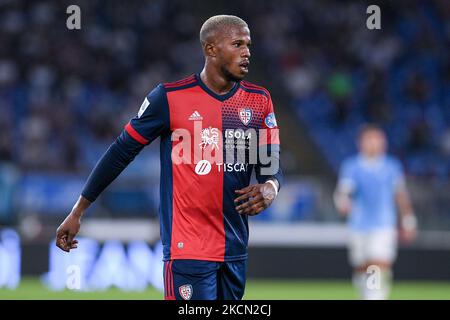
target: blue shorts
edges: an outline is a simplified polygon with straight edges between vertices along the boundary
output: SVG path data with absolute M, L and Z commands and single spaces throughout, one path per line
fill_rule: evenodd
M 164 262 L 164 288 L 166 300 L 241 300 L 244 293 L 246 278 L 246 260 L 242 260 L 229 262 L 219 262 L 196 260 L 171 260 Z

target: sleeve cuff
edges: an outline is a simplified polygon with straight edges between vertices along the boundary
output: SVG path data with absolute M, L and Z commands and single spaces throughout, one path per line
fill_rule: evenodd
M 272 184 L 275 190 L 275 196 L 279 195 L 278 194 L 278 188 L 275 182 L 271 179 L 267 180 L 266 183 L 268 183 Z

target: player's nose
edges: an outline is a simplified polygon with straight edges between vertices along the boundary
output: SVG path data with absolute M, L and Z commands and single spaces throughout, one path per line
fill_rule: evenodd
M 241 56 L 245 58 L 250 58 L 251 56 L 250 50 L 247 46 L 247 48 L 245 48 L 242 52 Z

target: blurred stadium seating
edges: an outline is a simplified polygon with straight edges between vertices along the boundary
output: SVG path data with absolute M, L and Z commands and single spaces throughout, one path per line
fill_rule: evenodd
M 33 181 L 50 175 L 49 183 L 59 190 L 54 176 L 68 173 L 83 179 L 129 118 L 133 116 L 143 96 L 159 82 L 172 80 L 200 70 L 202 58 L 197 36 L 203 17 L 195 9 L 203 5 L 197 1 L 191 6 L 181 1 L 153 1 L 143 4 L 124 5 L 116 0 L 104 7 L 101 1 L 81 1 L 84 28 L 77 33 L 53 27 L 62 19 L 63 3 L 48 1 L 33 3 L 7 1 L 1 13 L 0 86 L 1 115 L 0 154 L 3 168 L 15 167 L 14 175 L 10 169 L 2 169 L 2 186 L 18 184 L 20 190 L 33 188 Z M 449 7 L 447 1 L 417 2 L 407 6 L 401 1 L 383 8 L 383 32 L 374 32 L 358 26 L 364 25 L 363 4 L 354 3 L 344 4 L 306 1 L 297 3 L 286 1 L 254 5 L 253 1 L 244 1 L 234 10 L 249 21 L 255 38 L 254 59 L 259 60 L 256 81 L 265 84 L 267 74 L 274 74 L 276 81 L 270 81 L 270 85 L 280 87 L 288 97 L 289 105 L 276 105 L 280 113 L 295 111 L 309 135 L 297 139 L 312 139 L 319 149 L 319 153 L 335 171 L 342 159 L 355 151 L 354 137 L 359 125 L 367 121 L 380 123 L 388 131 L 392 152 L 401 157 L 409 175 L 448 180 L 450 169 L 450 82 L 448 52 L 448 27 Z M 153 197 L 141 197 L 142 189 L 157 185 L 158 171 L 148 169 L 157 166 L 158 159 L 155 142 L 124 175 L 131 180 L 135 193 L 124 188 L 115 191 L 131 208 L 135 198 L 144 200 L 133 211 L 155 207 Z M 286 161 L 288 172 L 307 172 L 309 168 L 297 168 L 294 161 Z M 287 135 L 286 150 L 297 148 L 295 138 Z M 6 215 L 6 199 L 2 204 L 2 217 Z M 49 187 L 44 194 L 52 195 Z M 21 179 L 14 179 L 20 173 Z
M 342 160 L 356 150 L 354 140 L 359 125 L 367 121 L 379 123 L 388 131 L 392 152 L 402 159 L 409 176 L 428 180 L 430 198 L 423 201 L 435 202 L 433 190 L 440 190 L 450 174 L 450 82 L 448 52 L 449 26 L 449 6 L 447 1 L 417 2 L 407 6 L 402 2 L 390 3 L 383 8 L 383 33 L 364 28 L 364 3 L 304 2 L 281 1 L 276 4 L 243 1 L 231 10 L 247 19 L 253 30 L 255 66 L 252 79 L 273 89 L 277 109 L 281 116 L 295 112 L 305 134 L 299 134 L 288 121 L 283 128 L 283 164 L 288 174 L 308 173 L 310 169 L 295 157 L 296 152 L 311 153 L 330 167 L 331 171 L 322 166 L 317 177 L 319 187 L 297 180 L 289 193 L 295 200 L 282 217 L 296 220 L 332 217 L 314 206 L 318 190 L 327 190 L 323 176 L 335 173 Z M 54 214 L 62 214 L 68 210 L 89 171 L 129 118 L 133 116 L 146 93 L 159 82 L 173 80 L 200 70 L 202 57 L 197 37 L 199 27 L 209 11 L 213 13 L 215 8 L 196 0 L 189 5 L 182 1 L 154 1 L 129 5 L 114 1 L 103 7 L 103 1 L 81 1 L 83 29 L 71 32 L 54 26 L 64 20 L 64 3 L 45 1 L 35 3 L 6 1 L 1 12 L 0 87 L 1 118 L 0 149 L 2 198 L 0 212 L 1 221 L 13 223 L 16 212 Z M 103 215 L 156 216 L 159 167 L 156 141 L 124 173 L 99 201 Z M 311 140 L 318 149 L 302 150 L 298 140 Z M 300 185 L 307 198 L 297 197 L 295 185 Z M 263 220 L 278 220 L 277 216 L 269 213 Z M 219 1 L 217 7 L 227 5 Z

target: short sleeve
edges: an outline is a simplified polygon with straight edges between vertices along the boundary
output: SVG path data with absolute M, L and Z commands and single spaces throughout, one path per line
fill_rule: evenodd
M 338 185 L 338 189 L 343 191 L 346 192 L 352 192 L 356 189 L 356 185 L 355 166 L 353 161 L 351 160 L 346 160 L 342 165 L 339 172 Z
M 398 191 L 403 190 L 406 188 L 406 183 L 403 166 L 402 165 L 400 161 L 395 159 L 396 160 L 393 160 L 392 168 L 393 172 L 393 177 L 394 189 Z
M 280 144 L 279 134 L 279 130 L 275 114 L 273 103 L 270 94 L 267 99 L 268 99 L 263 121 L 261 128 L 264 129 L 260 137 L 259 145 L 270 144 Z

